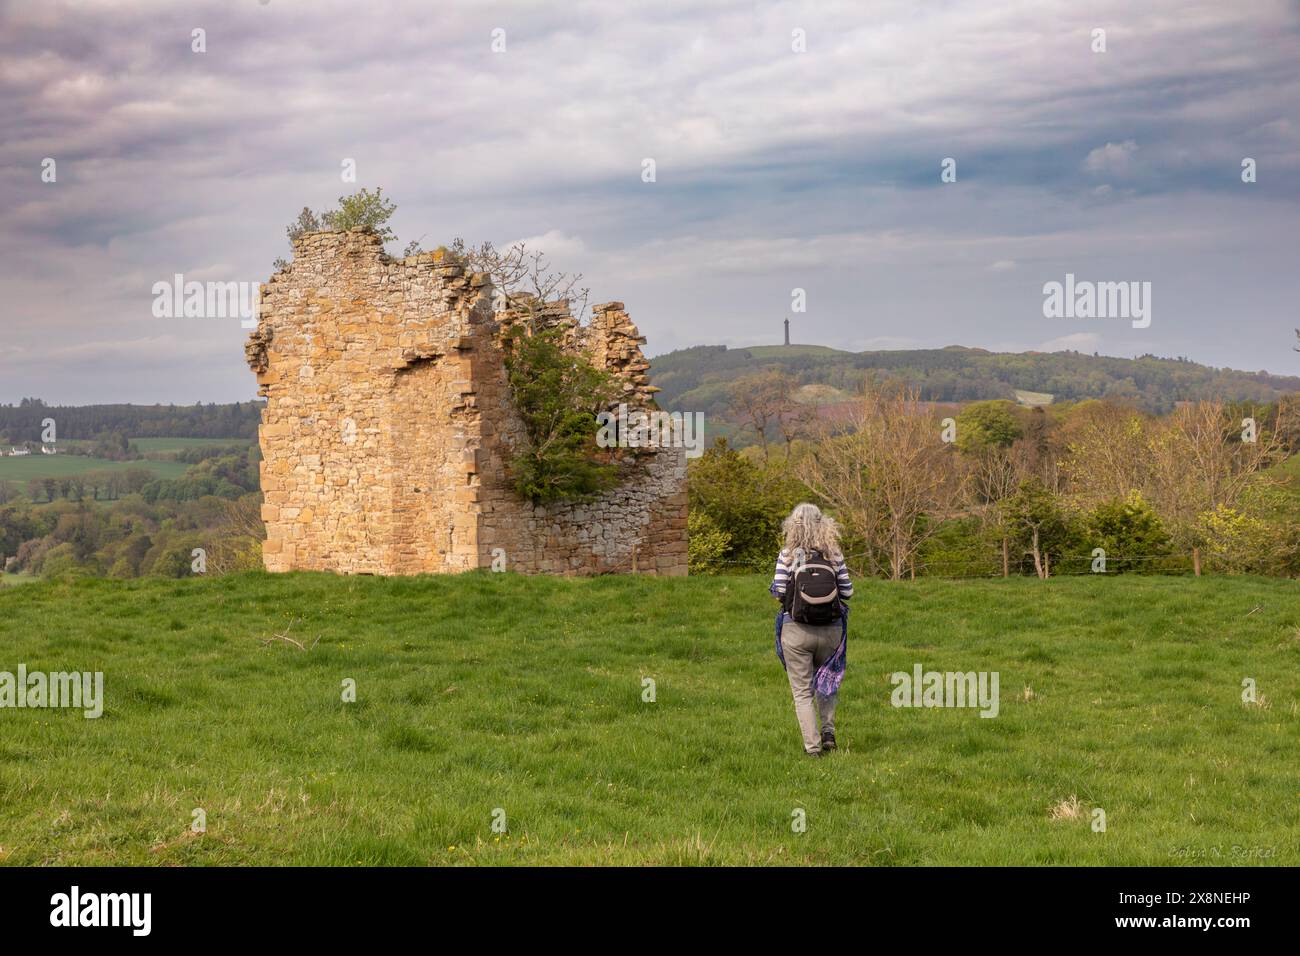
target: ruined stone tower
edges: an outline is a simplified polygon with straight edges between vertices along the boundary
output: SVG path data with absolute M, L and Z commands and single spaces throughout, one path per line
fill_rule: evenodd
M 264 563 L 269 571 L 324 570 L 346 573 L 401 574 L 459 571 L 492 566 L 495 559 L 509 570 L 571 574 L 633 571 L 677 575 L 686 573 L 685 453 L 680 447 L 644 451 L 618 486 L 591 502 L 538 506 L 520 499 L 512 490 L 506 467 L 525 436 L 510 396 L 491 285 L 484 275 L 468 275 L 453 258 L 432 252 L 397 260 L 384 255 L 380 238 L 365 229 L 309 233 L 294 242 L 294 262 L 263 287 L 259 323 L 245 350 L 267 402 L 259 431 L 265 528 Z M 619 302 L 596 306 L 590 324 L 578 326 L 563 307 L 548 307 L 546 320 L 564 327 L 567 344 L 619 378 L 627 405 L 642 408 L 654 401 L 638 331 Z

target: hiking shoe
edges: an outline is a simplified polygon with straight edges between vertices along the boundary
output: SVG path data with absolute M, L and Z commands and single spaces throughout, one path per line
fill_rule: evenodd
M 821 739 L 822 752 L 832 751 L 837 748 L 836 739 L 833 732 L 823 732 Z
M 805 751 L 805 755 L 809 757 L 821 757 L 825 755 L 825 750 L 819 750 L 817 751 Z

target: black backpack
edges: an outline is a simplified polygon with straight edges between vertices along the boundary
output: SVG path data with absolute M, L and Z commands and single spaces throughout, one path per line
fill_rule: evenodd
M 795 566 L 788 581 L 783 604 L 785 610 L 795 622 L 811 625 L 827 625 L 838 621 L 842 615 L 837 578 L 837 568 L 828 562 L 820 551 L 814 550 L 805 558 L 803 563 Z

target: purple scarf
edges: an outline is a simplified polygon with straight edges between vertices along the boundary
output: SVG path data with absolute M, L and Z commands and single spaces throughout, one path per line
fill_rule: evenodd
M 841 618 L 842 630 L 841 642 L 833 656 L 817 669 L 814 679 L 814 690 L 817 696 L 827 698 L 835 696 L 838 692 L 846 666 L 848 605 L 841 601 L 842 614 Z M 785 669 L 785 663 L 781 635 L 785 610 L 777 611 L 775 627 L 775 651 Z

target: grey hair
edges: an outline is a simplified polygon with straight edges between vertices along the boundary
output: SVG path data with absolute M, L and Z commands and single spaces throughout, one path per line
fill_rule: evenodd
M 806 554 L 813 550 L 818 550 L 829 560 L 838 561 L 843 558 L 838 527 L 834 519 L 822 513 L 816 505 L 805 502 L 796 505 L 782 525 L 785 550 L 793 557 L 799 550 Z

